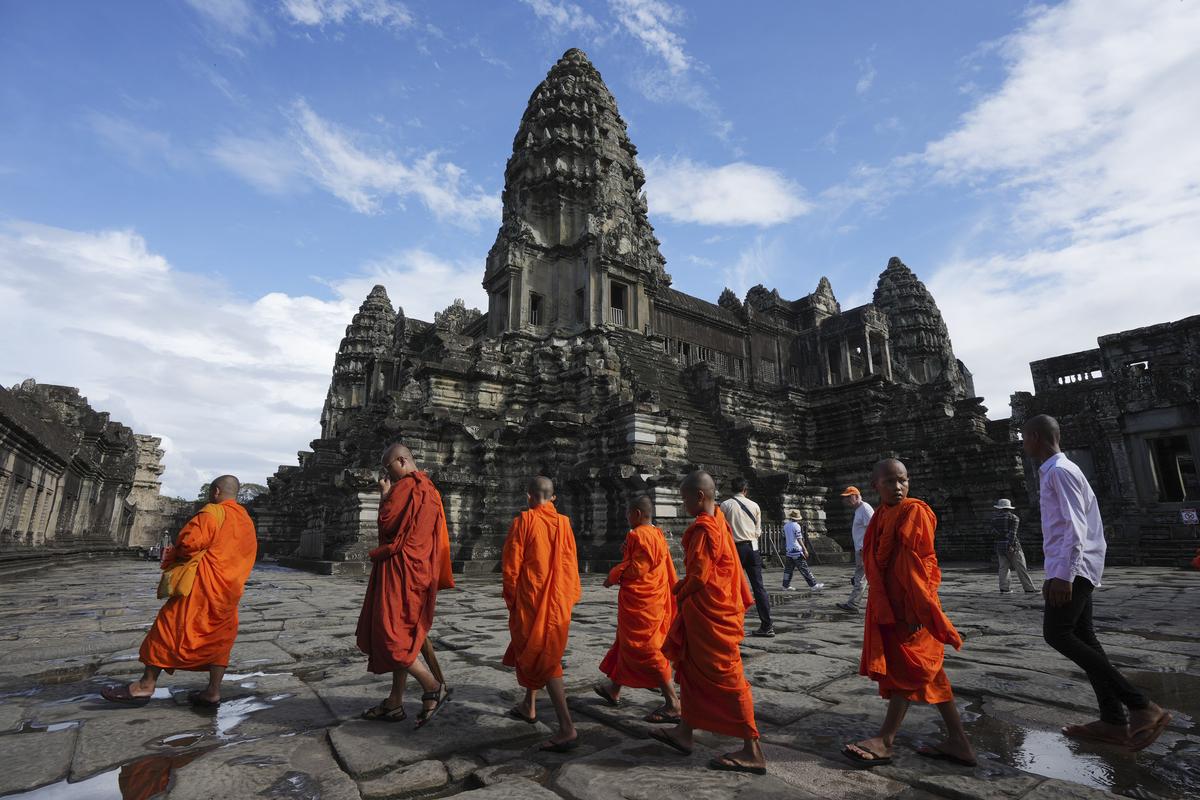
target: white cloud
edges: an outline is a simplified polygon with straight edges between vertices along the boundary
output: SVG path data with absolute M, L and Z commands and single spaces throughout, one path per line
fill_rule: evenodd
M 458 296 L 477 306 L 484 301 L 479 283 L 482 260 L 454 264 L 417 249 L 365 264 L 356 274 L 329 285 L 329 298 L 272 293 L 253 300 L 239 297 L 223 283 L 175 269 L 132 230 L 83 232 L 26 223 L 11 223 L 0 228 L 0 338 L 23 346 L 10 348 L 0 369 L 0 382 L 9 385 L 27 377 L 77 386 L 103 410 L 107 404 L 119 421 L 138 424 L 139 431 L 163 437 L 166 451 L 166 491 L 190 497 L 206 479 L 229 470 L 246 480 L 261 483 L 280 464 L 295 463 L 295 454 L 319 434 L 319 417 L 337 346 L 346 326 L 373 284 L 383 283 L 394 301 L 403 299 L 408 316 L 427 319 Z
M 309 26 L 341 25 L 348 19 L 356 19 L 362 23 L 397 28 L 406 28 L 412 26 L 415 20 L 408 8 L 403 4 L 394 0 L 282 0 L 280 7 L 285 17 L 293 24 Z
M 239 38 L 254 39 L 266 38 L 270 36 L 270 29 L 266 22 L 256 11 L 250 0 L 185 0 L 185 2 L 200 14 L 211 24 Z
M 657 157 L 644 163 L 647 179 L 646 188 L 651 216 L 662 215 L 676 221 L 712 225 L 750 225 L 766 227 L 787 222 L 808 212 L 811 206 L 804 198 L 802 189 L 777 171 L 763 166 L 740 162 L 714 167 L 681 158 L 666 161 Z
M 416 198 L 440 219 L 470 226 L 485 220 L 499 221 L 500 199 L 467 182 L 464 171 L 453 163 L 439 160 L 438 152 L 428 152 L 406 163 L 386 150 L 369 150 L 358 142 L 362 137 L 321 117 L 301 98 L 286 111 L 290 127 L 284 135 L 264 138 L 233 136 L 221 137 L 211 151 L 214 160 L 265 192 L 284 193 L 306 184 L 320 186 L 362 214 L 382 213 L 387 199 Z
M 858 61 L 859 77 L 856 83 L 855 88 L 856 94 L 863 95 L 870 89 L 873 84 L 877 74 L 876 70 L 870 58 Z
M 685 41 L 681 35 L 672 30 L 670 26 L 682 23 L 684 16 L 683 10 L 661 0 L 610 0 L 611 9 L 624 29 L 641 43 L 645 49 L 661 58 L 671 73 L 677 75 L 687 71 L 692 64 L 692 60 L 684 50 Z
M 124 117 L 100 112 L 90 112 L 85 117 L 86 124 L 103 144 L 120 153 L 132 164 L 140 169 L 147 170 L 166 164 L 172 167 L 180 167 L 190 161 L 190 156 L 174 145 L 168 134 L 144 127 Z
M 750 245 L 740 253 L 736 262 L 723 270 L 726 285 L 739 297 L 744 297 L 751 285 L 768 283 L 774 266 L 779 258 L 778 240 L 764 242 L 763 236 L 757 236 Z
M 988 202 L 990 240 L 966 242 L 928 281 L 948 321 L 957 352 L 974 371 L 978 387 L 996 415 L 1004 415 L 1009 392 L 1029 385 L 1028 361 L 1093 347 L 1099 335 L 1196 314 L 1200 271 L 1193 266 L 1200 245 L 1200 104 L 1195 103 L 1195 87 L 1200 84 L 1200 7 L 1192 3 L 1098 5 L 1074 2 L 1031 12 L 1023 28 L 1007 39 L 1000 50 L 1007 70 L 1003 83 L 972 108 L 950 134 L 928 145 L 923 156 L 943 183 L 973 186 Z
M 590 32 L 599 30 L 599 22 L 578 5 L 570 2 L 555 2 L 555 0 L 520 0 L 526 5 L 548 26 L 553 34 L 560 35 L 569 33 Z

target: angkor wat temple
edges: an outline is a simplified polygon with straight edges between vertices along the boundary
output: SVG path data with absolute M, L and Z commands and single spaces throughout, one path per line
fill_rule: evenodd
M 396 439 L 406 442 L 443 492 L 458 566 L 488 570 L 496 563 L 509 520 L 525 503 L 525 480 L 538 472 L 556 480 L 559 509 L 573 521 L 584 566 L 600 567 L 620 556 L 626 501 L 635 491 L 653 494 L 660 526 L 682 531 L 677 487 L 684 473 L 703 466 L 725 487 L 734 475 L 745 475 L 768 517 L 779 520 L 787 508 L 800 508 L 818 547 L 836 551 L 826 533 L 848 544 L 849 522 L 838 495 L 849 483 L 865 487 L 872 464 L 881 457 L 898 454 L 910 467 L 914 495 L 929 501 L 940 517 L 939 548 L 945 557 L 987 558 L 986 518 L 997 497 L 1010 497 L 1027 510 L 1020 450 L 1007 421 L 989 422 L 965 366 L 955 357 L 942 315 L 923 283 L 896 257 L 886 263 L 870 304 L 843 310 L 825 277 L 809 295 L 791 301 L 760 285 L 740 299 L 727 289 L 714 304 L 674 289 L 648 217 L 643 174 L 612 95 L 583 51 L 569 50 L 530 96 L 506 167 L 502 223 L 482 273 L 489 304 L 485 314 L 455 303 L 429 322 L 408 318 L 377 285 L 355 315 L 337 353 L 318 438 L 293 466 L 280 467 L 256 510 L 262 549 L 312 562 L 359 562 L 374 543 L 378 495 L 373 478 L 383 446 Z

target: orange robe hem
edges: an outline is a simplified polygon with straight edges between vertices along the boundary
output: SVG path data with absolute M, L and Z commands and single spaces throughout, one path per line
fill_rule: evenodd
M 882 505 L 873 516 L 864 537 L 863 560 L 869 587 L 860 672 L 878 683 L 879 693 L 884 698 L 899 696 L 911 701 L 935 704 L 953 700 L 953 691 L 943 666 L 946 643 L 961 649 L 962 639 L 942 609 L 938 593 L 941 577 L 934 546 L 937 518 L 927 504 L 914 498 L 907 498 L 895 506 Z M 920 628 L 914 633 L 910 628 L 919 624 Z
M 548 681 L 562 676 L 562 658 L 565 652 L 573 607 L 582 596 L 574 534 L 569 519 L 558 513 L 552 503 L 544 502 L 535 508 L 523 512 L 514 518 L 504 545 L 502 563 L 504 600 L 509 611 L 510 643 L 502 659 L 502 664 L 515 668 L 519 685 L 527 689 L 542 689 Z
M 225 513 L 225 523 L 218 528 L 217 517 L 205 507 L 182 528 L 175 542 L 176 558 L 184 561 L 202 552 L 192 590 L 186 597 L 169 597 L 157 614 L 156 620 L 140 647 L 139 657 L 143 664 L 168 670 L 202 671 L 211 666 L 227 666 L 238 631 L 238 605 L 257 556 L 257 541 L 254 525 L 245 509 L 233 499 L 220 503 Z
M 608 583 L 619 584 L 617 633 L 614 643 L 601 662 L 600 670 L 618 685 L 635 688 L 658 688 L 672 680 L 671 665 L 661 651 L 677 610 L 673 589 L 678 579 L 665 536 L 659 528 L 651 525 L 641 525 L 628 532 L 623 549 L 623 560 L 609 572 Z
M 744 637 L 744 615 L 753 600 L 733 542 L 732 533 L 722 512 L 717 507 L 714 514 L 701 513 L 683 535 L 686 577 L 677 585 L 678 612 L 663 648 L 664 653 L 674 665 L 679 683 L 683 722 L 694 728 L 743 739 L 758 739 L 751 688 L 745 678 L 739 645 Z

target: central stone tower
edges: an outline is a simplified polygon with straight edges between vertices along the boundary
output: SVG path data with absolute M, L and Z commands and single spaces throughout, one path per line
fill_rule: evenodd
M 579 331 L 605 323 L 642 331 L 650 326 L 652 296 L 670 281 L 648 217 L 643 187 L 645 179 L 613 96 L 584 52 L 574 49 L 567 51 L 532 94 L 520 124 L 506 168 L 502 225 L 488 256 L 483 284 L 488 293 L 488 334 L 522 330 L 538 333 Z

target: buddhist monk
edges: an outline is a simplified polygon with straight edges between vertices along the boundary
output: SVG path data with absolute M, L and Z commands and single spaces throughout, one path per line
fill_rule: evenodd
M 374 674 L 392 673 L 391 693 L 377 705 L 363 712 L 364 720 L 395 722 L 406 719 L 403 697 L 408 674 L 412 675 L 422 687 L 422 707 L 415 724 L 420 728 L 436 715 L 452 693 L 445 683 L 416 658 L 425 646 L 435 611 L 437 594 L 448 559 L 448 536 L 440 494 L 426 474 L 419 470 L 409 448 L 398 442 L 388 447 L 381 458 L 384 475 L 378 483 L 382 495 L 378 515 L 379 545 L 370 552 L 372 569 L 357 628 L 357 646 L 368 655 L 367 669 Z
M 683 537 L 686 577 L 676 584 L 674 592 L 679 609 L 663 648 L 674 667 L 681 687 L 682 721 L 670 730 L 651 730 L 651 737 L 686 755 L 692 753 L 694 728 L 743 739 L 743 749 L 709 760 L 709 769 L 766 774 L 766 764 L 755 723 L 751 688 L 745 679 L 739 645 L 744 636 L 745 611 L 753 602 L 727 521 L 715 502 L 716 487 L 709 473 L 697 471 L 687 476 L 680 489 L 685 510 L 696 518 Z
M 611 706 L 619 705 L 622 686 L 661 690 L 664 703 L 645 719 L 652 723 L 680 723 L 680 709 L 669 662 L 661 651 L 675 614 L 676 606 L 673 590 L 678 579 L 665 536 L 660 529 L 652 525 L 653 507 L 650 497 L 643 495 L 634 499 L 628 508 L 627 517 L 631 529 L 626 536 L 622 561 L 611 570 L 604 583 L 606 587 L 619 586 L 617 631 L 616 640 L 600 664 L 600 669 L 610 680 L 593 688 Z
M 569 713 L 563 680 L 562 658 L 565 652 L 573 607 L 582 596 L 574 535 L 569 518 L 558 513 L 554 505 L 554 487 L 550 479 L 538 475 L 530 481 L 527 490 L 528 509 L 514 518 L 502 551 L 503 596 L 509 611 L 510 644 L 503 657 L 503 665 L 515 667 L 518 684 L 526 690 L 524 700 L 508 711 L 509 716 L 531 723 L 536 720 L 536 693 L 544 687 L 550 695 L 559 723 L 559 732 L 541 745 L 541 749 L 550 752 L 566 752 L 578 746 L 577 733 Z
M 934 704 L 941 715 L 949 735 L 943 743 L 917 750 L 920 755 L 973 767 L 977 760 L 953 700 L 952 688 L 943 667 L 945 643 L 961 649 L 962 639 L 942 609 L 937 592 L 941 579 L 934 544 L 937 518 L 925 502 L 908 497 L 909 479 L 905 465 L 896 459 L 885 459 L 875 466 L 871 480 L 882 504 L 872 517 L 864 537 L 863 558 L 869 588 L 860 672 L 878 683 L 879 693 L 889 704 L 879 736 L 845 746 L 843 754 L 862 768 L 891 764 L 895 737 L 911 702 Z
M 208 687 L 188 693 L 189 702 L 198 707 L 215 708 L 220 702 L 220 687 L 238 631 L 238 605 L 258 552 L 255 526 L 244 508 L 236 501 L 241 486 L 236 476 L 223 475 L 210 482 L 208 502 L 181 530 L 163 563 L 164 571 L 190 564 L 195 576 L 187 595 L 169 595 L 141 646 L 139 656 L 145 667 L 142 677 L 131 684 L 104 688 L 101 695 L 109 701 L 137 705 L 145 704 L 154 693 L 160 672 L 180 670 L 208 672 Z

